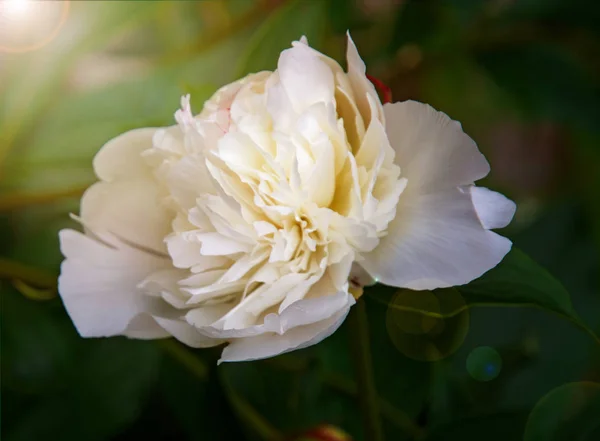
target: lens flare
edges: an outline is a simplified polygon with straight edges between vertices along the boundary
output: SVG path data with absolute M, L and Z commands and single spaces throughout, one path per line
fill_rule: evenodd
M 469 311 L 462 296 L 456 290 L 448 289 L 447 290 L 423 291 L 399 290 L 391 301 L 386 314 L 386 326 L 391 340 L 395 347 L 406 356 L 419 361 L 438 361 L 454 353 L 463 343 L 469 328 Z
M 54 39 L 58 34 L 66 21 L 69 10 L 69 1 L 14 0 L 0 0 L 0 52 L 9 53 L 20 53 L 33 51 L 42 48 Z

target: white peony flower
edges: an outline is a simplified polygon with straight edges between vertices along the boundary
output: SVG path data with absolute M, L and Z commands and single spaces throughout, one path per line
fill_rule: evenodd
M 315 344 L 330 335 L 342 323 L 360 290 L 371 278 L 388 285 L 419 290 L 465 284 L 498 264 L 511 247 L 511 242 L 489 230 L 508 225 L 516 206 L 504 196 L 472 184 L 489 173 L 489 164 L 457 123 L 426 105 L 413 101 L 382 105 L 352 41 L 348 38 L 347 73 L 333 60 L 310 48 L 304 38 L 281 53 L 276 71 L 252 74 L 217 91 L 198 116 L 192 116 L 188 97 L 182 98 L 182 108 L 174 114 L 178 125 L 160 129 L 149 128 L 130 131 L 107 143 L 94 159 L 94 169 L 100 181 L 87 190 L 81 202 L 81 221 L 86 233 L 65 229 L 59 234 L 64 257 L 59 284 L 62 299 L 80 334 L 85 337 L 124 336 L 147 339 L 171 336 L 192 347 L 206 347 L 228 342 L 220 361 L 260 359 Z

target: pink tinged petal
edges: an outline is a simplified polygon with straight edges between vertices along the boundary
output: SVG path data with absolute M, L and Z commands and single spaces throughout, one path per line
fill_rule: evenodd
M 450 119 L 446 114 L 437 111 L 428 105 L 412 101 L 407 101 L 384 105 L 387 122 L 386 128 L 390 143 L 396 153 L 395 163 L 401 167 L 403 177 L 408 178 L 407 192 L 421 194 L 462 185 L 468 185 L 486 176 L 489 172 L 489 164 L 480 152 L 472 139 L 462 131 L 460 124 Z
M 454 188 L 423 195 L 401 196 L 397 211 L 397 215 L 388 228 L 388 233 L 373 252 L 366 254 L 360 264 L 376 279 L 385 284 L 419 290 L 453 286 L 465 284 L 480 276 L 498 264 L 511 248 L 511 241 L 485 229 L 482 225 L 474 208 L 469 188 L 466 188 Z
M 501 194 L 482 187 L 474 186 L 470 188 L 473 203 L 478 216 L 484 228 L 491 229 L 504 228 L 509 224 L 513 217 L 516 210 L 516 204 Z
M 132 325 L 132 329 L 127 329 L 135 318 L 148 312 L 145 296 L 136 286 L 151 273 L 169 265 L 168 260 L 159 257 L 122 244 L 120 248 L 113 248 L 73 230 L 62 230 L 59 234 L 62 253 L 66 258 L 61 267 L 61 274 L 59 278 L 59 291 L 64 304 L 80 335 L 84 337 L 100 337 L 117 335 L 132 332 L 139 338 L 145 334 L 150 338 L 157 333 L 156 327 L 146 320 L 137 320 Z M 148 328 L 140 327 L 144 324 L 150 324 Z
M 113 139 L 104 145 L 94 158 L 93 163 L 95 172 L 99 179 L 110 182 L 120 179 L 147 178 L 151 176 L 150 170 L 142 157 L 142 152 L 152 147 L 152 139 L 157 130 L 153 128 L 143 128 L 129 131 Z
M 84 223 L 99 231 L 107 231 L 124 240 L 155 251 L 160 253 L 166 251 L 163 239 L 170 230 L 171 217 L 168 210 L 161 205 L 161 198 L 160 191 L 153 181 L 146 179 L 139 179 L 130 181 L 98 182 L 86 190 L 81 202 L 81 217 Z
M 333 103 L 334 87 L 334 78 L 331 70 L 324 61 L 305 45 L 297 45 L 282 52 L 278 62 L 278 72 L 281 83 L 295 110 L 299 113 L 316 103 Z
M 295 326 L 287 328 L 284 332 L 278 333 L 271 332 L 252 337 L 241 338 L 234 340 L 224 349 L 219 363 L 224 362 L 245 361 L 268 358 L 284 353 L 303 348 L 316 344 L 328 337 L 341 325 L 348 313 L 350 308 L 355 302 L 352 296 L 345 294 L 345 305 L 327 318 L 304 325 L 300 323 L 306 322 L 306 310 L 300 307 L 300 303 L 318 299 L 312 299 L 295 303 L 285 311 L 289 313 L 289 322 L 294 322 Z M 298 309 L 293 308 L 298 305 Z

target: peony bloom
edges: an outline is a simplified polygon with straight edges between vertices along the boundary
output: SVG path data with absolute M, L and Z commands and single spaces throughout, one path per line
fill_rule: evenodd
M 353 43 L 348 37 L 347 73 L 338 63 L 309 47 L 305 38 L 281 53 L 276 71 L 252 74 L 219 90 L 195 117 L 190 110 L 189 97 L 184 97 L 173 127 L 132 130 L 108 142 L 94 158 L 94 169 L 100 181 L 88 189 L 82 199 L 80 219 L 86 233 L 63 229 L 59 236 L 64 257 L 59 284 L 62 299 L 80 334 L 85 337 L 124 336 L 147 339 L 171 336 L 192 347 L 209 347 L 227 342 L 220 361 L 260 359 L 315 344 L 336 331 L 360 293 L 360 287 L 375 280 L 388 285 L 419 290 L 465 284 L 497 265 L 512 246 L 510 241 L 489 230 L 508 225 L 516 206 L 504 196 L 472 184 L 489 173 L 489 164 L 457 123 L 426 105 L 413 101 L 382 105 Z

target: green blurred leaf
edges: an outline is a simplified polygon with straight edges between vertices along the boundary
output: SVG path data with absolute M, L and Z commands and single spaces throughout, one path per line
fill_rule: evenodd
M 429 441 L 468 440 L 505 441 L 517 441 L 521 440 L 527 417 L 527 413 L 517 412 L 507 413 L 479 416 L 455 421 L 434 427 L 432 431 L 424 440 Z
M 67 441 L 79 441 L 83 439 L 90 441 L 107 439 L 133 421 L 140 413 L 146 396 L 156 377 L 158 357 L 157 349 L 151 342 L 137 342 L 114 338 L 87 344 L 87 348 L 73 361 L 67 387 L 58 393 L 50 394 L 39 400 L 37 405 L 30 407 L 14 425 L 6 437 L 8 441 L 27 441 L 39 439 L 59 439 Z
M 574 322 L 580 326 L 585 327 L 572 305 L 569 294 L 562 284 L 543 268 L 521 251 L 513 247 L 500 264 L 469 284 L 456 288 L 470 305 L 499 304 L 511 304 L 527 306 L 535 306 L 558 314 Z
M 6 282 L 0 281 L 0 292 L 2 307 L 0 311 L 0 320 L 2 324 L 2 356 L 1 360 L 3 387 L 8 386 L 20 392 L 37 393 L 54 390 L 64 384 L 70 373 L 70 365 L 75 361 L 71 346 L 76 338 L 69 324 L 63 322 L 48 310 L 48 303 L 40 303 L 26 299 Z
M 539 401 L 531 413 L 525 429 L 524 441 L 535 441 L 539 440 L 550 441 L 574 440 L 581 441 L 590 441 L 597 440 L 600 433 L 600 421 L 598 417 L 600 413 L 600 383 L 586 382 L 576 382 L 564 385 L 552 391 Z
M 66 98 L 56 102 L 48 116 L 42 121 L 28 143 L 12 155 L 8 162 L 3 185 L 5 191 L 30 190 L 58 191 L 87 185 L 94 181 L 91 164 L 93 156 L 105 142 L 126 131 L 141 127 L 165 126 L 174 124 L 173 114 L 178 109 L 181 94 L 193 92 L 191 99 L 194 110 L 199 111 L 203 103 L 220 85 L 233 80 L 233 67 L 230 61 L 236 59 L 241 51 L 240 41 L 247 37 L 247 33 L 242 33 L 203 53 L 181 63 L 164 66 L 138 78 Z
M 599 89 L 572 56 L 552 46 L 539 44 L 529 44 L 495 48 L 476 54 L 476 59 L 490 74 L 497 84 L 513 95 L 524 115 L 534 119 L 549 119 L 582 127 L 597 130 L 600 116 L 597 104 L 600 97 Z
M 292 0 L 282 6 L 273 13 L 267 17 L 248 42 L 246 51 L 240 56 L 236 69 L 237 77 L 241 77 L 249 73 L 265 70 L 276 70 L 278 57 L 282 50 L 291 47 L 292 41 L 299 40 L 303 35 L 307 36 L 310 45 L 318 49 L 322 43 L 326 22 L 326 16 L 324 8 L 327 2 Z
M 25 130 L 34 125 L 35 118 L 52 103 L 62 99 L 64 92 L 61 86 L 66 72 L 80 56 L 94 49 L 111 42 L 113 38 L 126 31 L 139 26 L 155 12 L 158 2 L 75 2 L 71 7 L 70 18 L 57 38 L 44 48 L 29 54 L 22 54 L 12 59 L 12 63 L 7 66 L 7 75 L 0 85 L 0 155 L 0 168 L 6 168 L 3 162 L 15 142 Z M 79 26 L 71 26 L 75 22 L 79 22 Z

